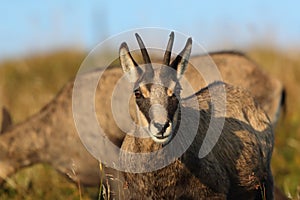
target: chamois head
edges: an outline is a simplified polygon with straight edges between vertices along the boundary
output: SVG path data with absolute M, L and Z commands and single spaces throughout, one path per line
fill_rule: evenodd
M 177 117 L 180 108 L 179 101 L 181 87 L 179 81 L 186 69 L 191 51 L 192 45 L 192 38 L 188 39 L 184 48 L 180 54 L 170 63 L 171 58 L 171 54 L 174 38 L 174 33 L 172 32 L 164 55 L 163 64 L 157 66 L 151 62 L 150 58 L 141 37 L 137 34 L 135 34 L 140 47 L 144 62 L 144 65 L 140 65 L 135 61 L 130 53 L 127 45 L 125 42 L 121 44 L 119 52 L 121 65 L 123 70 L 130 82 L 134 83 L 134 87 L 133 91 L 135 96 L 136 103 L 141 115 L 144 125 L 146 125 L 149 134 L 154 141 L 160 143 L 166 143 L 172 138 L 178 117 Z

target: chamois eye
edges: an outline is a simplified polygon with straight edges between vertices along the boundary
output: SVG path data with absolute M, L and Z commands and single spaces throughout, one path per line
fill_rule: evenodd
M 134 93 L 136 98 L 141 98 L 142 96 L 142 94 L 140 90 L 135 90 Z

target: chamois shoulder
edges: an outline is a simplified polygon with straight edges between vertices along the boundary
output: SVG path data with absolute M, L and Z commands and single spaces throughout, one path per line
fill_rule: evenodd
M 199 102 L 199 110 L 206 110 L 216 117 L 234 118 L 250 125 L 255 129 L 260 131 L 264 130 L 270 126 L 270 122 L 269 118 L 265 112 L 247 90 L 239 87 L 236 87 L 226 83 L 218 81 L 213 83 L 202 89 L 195 94 Z

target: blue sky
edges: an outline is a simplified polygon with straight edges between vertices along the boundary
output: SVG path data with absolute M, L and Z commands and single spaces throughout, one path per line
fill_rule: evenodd
M 89 50 L 108 37 L 130 29 L 145 27 L 160 27 L 179 31 L 191 36 L 209 50 L 243 48 L 256 44 L 270 44 L 280 48 L 297 48 L 300 44 L 300 1 L 268 1 L 251 0 L 237 1 L 230 0 L 224 1 L 209 0 L 209 1 L 186 0 L 160 1 L 162 0 L 140 1 L 133 0 L 123 1 L 111 0 L 107 1 L 101 0 L 86 1 L 82 0 L 74 1 L 47 0 L 43 1 L 32 0 L 22 1 L 13 0 L 1 2 L 0 17 L 1 28 L 0 35 L 0 59 L 46 51 L 60 48 L 77 47 Z

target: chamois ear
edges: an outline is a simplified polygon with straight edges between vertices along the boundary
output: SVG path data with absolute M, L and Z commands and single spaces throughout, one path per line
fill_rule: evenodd
M 6 108 L 4 106 L 2 109 L 2 120 L 0 134 L 4 133 L 12 124 L 12 119 L 10 114 Z
M 192 43 L 192 39 L 190 38 L 189 37 L 184 48 L 180 53 L 174 60 L 171 64 L 170 66 L 177 71 L 177 79 L 180 79 L 184 73 L 188 64 L 189 58 L 191 53 Z
M 137 65 L 129 51 L 129 49 L 126 43 L 125 42 L 121 44 L 119 51 L 120 62 L 124 73 L 125 73 L 129 81 L 133 83 L 137 81 L 142 72 L 141 68 Z

